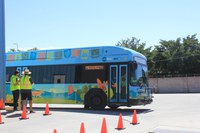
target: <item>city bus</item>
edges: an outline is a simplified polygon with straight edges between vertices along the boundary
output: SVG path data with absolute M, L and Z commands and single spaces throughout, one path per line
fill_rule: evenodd
M 10 52 L 6 53 L 6 82 L 8 83 L 6 86 L 6 103 L 12 103 L 13 100 L 9 85 L 11 75 L 17 70 L 22 74 L 25 69 L 29 69 L 31 73 L 31 77 L 34 83 L 32 87 L 32 95 L 34 103 L 71 104 L 84 104 L 84 108 L 103 109 L 107 106 L 113 109 L 123 106 L 143 105 L 152 103 L 152 91 L 148 84 L 148 77 L 147 60 L 145 56 L 133 50 L 127 48 L 115 46 L 101 46 L 99 47 L 89 47 L 66 49 L 44 50 L 16 52 Z

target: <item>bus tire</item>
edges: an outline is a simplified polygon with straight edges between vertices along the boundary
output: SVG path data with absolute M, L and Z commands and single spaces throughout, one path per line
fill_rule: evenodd
M 104 109 L 107 104 L 107 96 L 103 90 L 98 88 L 93 88 L 91 89 L 87 92 L 85 96 L 85 100 L 83 101 L 85 101 L 84 105 L 86 105 L 92 108 L 93 109 L 98 109 L 96 110 L 100 109 Z

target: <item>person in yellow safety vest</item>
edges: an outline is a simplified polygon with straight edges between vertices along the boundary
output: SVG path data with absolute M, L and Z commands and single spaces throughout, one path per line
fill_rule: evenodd
M 20 83 L 19 72 L 17 69 L 11 77 L 10 80 L 10 90 L 12 91 L 13 97 L 13 103 L 14 107 L 13 110 L 16 111 L 17 110 L 17 106 L 19 98 L 20 90 Z
M 20 86 L 21 88 L 21 92 L 22 106 L 23 106 L 25 105 L 26 107 L 26 99 L 28 99 L 30 108 L 30 113 L 34 113 L 33 109 L 32 108 L 32 103 L 33 105 L 32 98 L 32 86 L 33 82 L 29 74 L 32 73 L 28 70 L 30 69 L 26 69 L 24 72 L 24 74 L 21 78 Z

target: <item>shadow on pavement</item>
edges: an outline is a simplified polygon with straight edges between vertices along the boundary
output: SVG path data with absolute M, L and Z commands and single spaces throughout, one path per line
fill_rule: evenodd
M 0 113 L 3 115 L 7 115 L 11 113 L 14 113 L 16 111 L 8 110 L 4 110 L 6 111 Z
M 21 113 L 13 113 L 15 114 L 11 114 L 9 115 L 7 114 L 6 118 L 14 118 L 22 116 L 21 115 Z
M 120 112 L 121 114 L 122 112 L 123 116 L 128 116 L 133 114 L 133 110 L 136 110 L 137 112 L 137 114 L 144 114 L 152 112 L 154 110 L 148 109 L 136 109 L 138 108 L 132 109 L 119 109 L 121 108 L 117 109 L 113 110 L 113 109 L 95 110 L 90 109 L 78 108 L 49 108 L 50 112 L 52 111 L 63 112 L 68 112 L 79 113 L 94 114 L 101 114 L 110 115 L 114 115 L 118 116 Z M 45 109 L 40 107 L 35 107 L 34 110 L 36 111 L 38 111 L 36 110 L 41 111 Z
M 6 112 L 1 112 L 1 115 L 6 115 L 8 113 Z

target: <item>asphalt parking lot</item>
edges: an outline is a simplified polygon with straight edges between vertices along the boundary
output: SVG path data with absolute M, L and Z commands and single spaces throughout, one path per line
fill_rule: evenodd
M 32 114 L 26 113 L 29 119 L 25 120 L 20 120 L 21 115 L 21 111 L 12 112 L 12 111 L 1 110 L 3 124 L 0 124 L 0 133 L 53 133 L 53 130 L 56 129 L 58 133 L 80 133 L 81 122 L 85 123 L 84 124 L 85 130 L 86 133 L 97 133 L 101 132 L 102 121 L 104 117 L 106 119 L 107 133 L 120 133 L 118 132 L 126 133 L 189 133 L 200 133 L 200 94 L 154 94 L 154 101 L 152 104 L 144 106 L 122 107 L 116 110 L 111 110 L 107 108 L 104 110 L 87 110 L 83 109 L 83 105 L 49 105 L 51 115 L 43 116 L 45 108 L 45 104 L 34 104 L 36 113 Z M 135 125 L 130 124 L 132 120 L 133 110 L 137 110 L 137 116 L 139 124 Z M 122 113 L 122 121 L 124 129 L 119 131 L 115 129 L 118 125 L 119 113 Z

